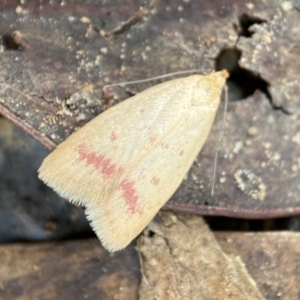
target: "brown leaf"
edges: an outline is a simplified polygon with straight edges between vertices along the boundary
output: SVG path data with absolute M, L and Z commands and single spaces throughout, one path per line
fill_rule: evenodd
M 24 300 L 41 299 L 121 299 L 137 299 L 137 290 L 139 282 L 139 276 L 138 261 L 135 250 L 132 245 L 125 250 L 112 255 L 102 248 L 97 239 L 91 240 L 82 240 L 57 243 L 31 244 L 20 244 L 1 246 L 0 249 L 1 265 L 0 274 L 0 298 L 3 300 L 20 299 Z
M 256 285 L 238 256 L 232 257 L 225 254 L 217 243 L 204 222 L 200 217 L 183 214 L 176 214 L 169 212 L 161 212 L 157 218 L 159 221 L 151 223 L 148 227 L 148 231 L 140 238 L 138 247 L 140 254 L 141 271 L 143 276 L 139 293 L 141 299 L 219 299 L 264 299 L 258 290 Z
M 299 109 L 299 61 L 298 57 L 299 23 L 299 9 L 291 2 L 257 1 L 247 2 L 234 0 L 218 1 L 196 1 L 176 2 L 127 0 L 121 4 L 107 1 L 85 2 L 79 0 L 61 5 L 57 2 L 40 4 L 31 0 L 23 4 L 16 0 L 1 4 L 0 29 L 2 40 L 0 62 L 2 67 L 0 71 L 0 113 L 20 127 L 49 149 L 53 149 L 75 130 L 109 107 L 129 96 L 127 92 L 138 91 L 150 86 L 146 84 L 113 90 L 113 99 L 108 102 L 102 94 L 102 89 L 105 84 L 151 77 L 175 71 L 198 68 L 208 73 L 215 68 L 215 59 L 225 49 L 241 49 L 240 66 L 251 73 L 247 78 L 246 87 L 261 88 L 256 82 L 264 82 L 268 88 L 263 93 L 258 91 L 244 102 L 230 102 L 218 167 L 217 179 L 214 197 L 210 196 L 214 157 L 222 113 L 217 118 L 215 125 L 205 146 L 182 185 L 166 206 L 169 208 L 203 214 L 257 218 L 298 214 L 300 210 L 298 200 L 300 191 L 299 182 L 299 130 L 300 126 Z M 249 30 L 253 32 L 252 36 L 242 36 L 236 23 L 245 15 L 254 20 Z
M 23 299 L 73 299 L 87 296 L 91 299 L 138 299 L 138 290 L 140 282 L 139 264 L 137 254 L 131 246 L 125 250 L 111 255 L 103 250 L 97 239 L 32 244 L 28 243 L 0 245 L 1 264 L 0 269 L 0 300 Z M 213 234 L 222 250 L 214 250 L 211 255 L 205 253 L 206 263 L 212 256 L 229 262 L 231 267 L 237 261 L 235 257 L 240 257 L 244 265 L 241 270 L 241 265 L 238 261 L 238 268 L 235 274 L 241 272 L 244 277 L 245 266 L 266 299 L 271 300 L 283 299 L 298 300 L 299 290 L 299 233 L 291 232 L 239 233 L 218 232 Z M 191 257 L 193 261 L 200 259 L 201 248 L 194 249 L 193 244 L 204 238 L 199 231 L 193 236 L 194 242 L 190 244 L 184 245 L 187 239 L 174 233 L 177 239 L 168 239 L 177 251 L 177 240 L 180 247 L 183 245 L 187 251 L 184 255 L 179 257 L 183 252 L 171 252 L 160 230 L 151 238 L 143 237 L 144 241 L 149 243 L 140 246 L 160 251 L 153 254 L 163 254 L 166 262 L 159 256 L 149 260 L 151 253 L 144 249 L 145 255 L 141 253 L 143 261 L 143 270 L 149 282 L 158 284 L 166 279 L 160 276 L 170 270 L 165 267 L 173 264 L 172 274 L 168 288 L 177 280 L 177 291 L 185 290 L 196 282 L 192 280 L 181 289 L 179 283 L 185 283 L 187 278 L 195 278 L 179 265 L 179 258 L 184 262 L 180 265 L 186 266 L 185 261 L 191 258 L 190 250 L 196 253 L 196 257 Z M 167 222 L 167 229 L 180 227 L 187 229 L 181 220 L 177 218 L 177 223 Z M 224 277 L 214 285 L 210 286 L 213 291 L 224 287 Z M 199 219 L 195 224 L 196 228 L 203 227 L 201 218 L 190 215 L 190 217 Z M 219 265 L 212 265 L 205 269 L 205 275 L 207 270 L 215 269 L 219 271 Z M 182 231 L 187 237 L 194 226 L 193 224 L 186 230 Z M 175 271 L 181 271 L 182 278 L 174 278 Z M 203 250 L 216 243 L 213 239 L 212 244 L 206 243 Z M 160 227 L 165 231 L 165 224 Z M 168 255 L 160 250 L 167 250 Z M 199 272 L 193 268 L 192 272 Z
M 300 237 L 299 232 L 269 232 L 241 233 L 219 232 L 214 234 L 220 246 L 227 255 L 234 256 L 239 256 L 246 266 L 249 272 L 254 279 L 260 291 L 266 298 L 271 300 L 276 299 L 281 299 L 298 300 L 300 291 L 299 284 L 300 269 L 299 266 L 300 243 L 299 241 Z

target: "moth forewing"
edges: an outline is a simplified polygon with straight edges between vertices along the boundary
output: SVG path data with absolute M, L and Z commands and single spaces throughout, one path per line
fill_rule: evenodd
M 45 159 L 39 170 L 39 177 L 63 197 L 72 202 L 86 206 L 87 216 L 93 228 L 105 247 L 112 252 L 123 248 L 139 234 L 176 190 L 202 147 L 208 135 L 215 116 L 227 75 L 226 70 L 206 76 L 197 75 L 171 80 L 148 89 L 128 99 L 104 112 L 73 134 Z

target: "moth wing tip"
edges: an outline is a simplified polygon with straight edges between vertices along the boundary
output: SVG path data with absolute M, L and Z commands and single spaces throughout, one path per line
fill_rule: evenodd
M 90 225 L 100 241 L 103 247 L 111 253 L 119 251 L 125 248 L 134 238 L 130 234 L 126 234 L 127 230 L 124 227 L 124 223 L 122 227 L 118 226 L 118 222 L 115 221 L 113 217 L 109 216 L 109 214 L 105 209 L 100 211 L 95 207 L 87 206 L 85 213 L 90 223 Z

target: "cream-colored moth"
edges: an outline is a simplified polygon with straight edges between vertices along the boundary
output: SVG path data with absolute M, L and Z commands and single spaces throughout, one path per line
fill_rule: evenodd
M 171 80 L 152 87 L 110 108 L 85 125 L 57 147 L 43 162 L 39 170 L 39 178 L 52 188 L 61 196 L 73 203 L 86 206 L 85 212 L 94 230 L 105 248 L 111 251 L 119 250 L 127 246 L 147 225 L 159 210 L 177 189 L 205 142 L 210 131 L 220 101 L 221 95 L 228 74 L 225 70 L 205 76 L 195 75 Z

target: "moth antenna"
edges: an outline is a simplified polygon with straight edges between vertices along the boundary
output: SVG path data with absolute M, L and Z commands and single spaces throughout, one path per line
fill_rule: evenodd
M 213 196 L 215 184 L 217 167 L 218 154 L 220 149 L 220 147 L 222 140 L 224 129 L 226 115 L 228 103 L 228 89 L 226 84 L 224 88 L 225 94 L 225 102 L 223 116 L 221 125 L 220 132 L 217 145 L 217 148 L 214 161 L 214 166 L 212 182 L 211 196 Z
M 173 76 L 190 74 L 195 73 L 201 73 L 202 70 L 198 69 L 193 69 L 191 70 L 187 70 L 170 73 L 153 77 L 145 79 L 138 80 L 132 81 L 128 81 L 117 83 L 106 85 L 102 88 L 104 89 L 116 86 L 134 84 L 148 82 L 150 81 L 162 79 Z

